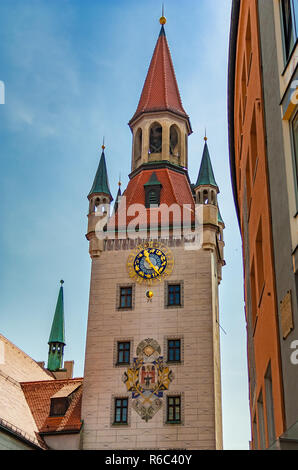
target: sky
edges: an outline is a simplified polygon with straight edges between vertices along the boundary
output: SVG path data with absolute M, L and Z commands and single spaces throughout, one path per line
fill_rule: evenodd
M 156 0 L 0 0 L 0 80 L 5 84 L 5 104 L 0 104 L 0 209 L 1 219 L 0 244 L 0 332 L 37 361 L 47 361 L 48 341 L 61 279 L 65 280 L 64 293 L 66 343 L 64 360 L 75 360 L 74 376 L 83 376 L 91 265 L 86 237 L 88 203 L 87 199 L 99 161 L 103 136 L 111 191 L 115 197 L 120 174 L 123 190 L 126 186 L 130 170 L 132 135 L 127 124 L 135 112 L 160 28 L 161 2 Z M 205 127 L 215 177 L 220 189 L 219 204 L 226 227 L 224 232 L 226 264 L 220 289 L 221 352 L 222 376 L 223 432 L 225 449 L 247 449 L 250 438 L 242 253 L 241 241 L 232 193 L 229 164 L 227 118 L 227 69 L 231 0 L 165 0 L 166 32 L 184 108 L 189 115 L 194 133 L 189 137 L 189 174 L 192 182 L 196 181 L 203 150 Z

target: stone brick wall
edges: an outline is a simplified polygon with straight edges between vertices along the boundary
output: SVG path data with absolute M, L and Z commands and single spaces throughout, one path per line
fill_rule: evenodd
M 203 250 L 189 251 L 180 246 L 171 248 L 174 258 L 174 267 L 171 275 L 167 280 L 173 282 L 183 280 L 183 307 L 165 308 L 165 282 L 159 283 L 150 288 L 155 293 L 150 303 L 146 296 L 147 286 L 136 284 L 134 291 L 134 309 L 122 311 L 116 308 L 117 289 L 122 285 L 132 284 L 125 267 L 129 251 L 124 250 L 114 251 L 104 251 L 99 258 L 93 259 L 92 266 L 89 313 L 88 323 L 82 410 L 82 418 L 84 422 L 83 449 L 213 449 L 221 447 L 221 410 L 219 344 L 218 324 L 215 319 L 218 312 L 216 265 L 213 261 L 213 252 Z M 115 341 L 126 339 L 132 341 L 131 357 L 135 357 L 138 344 L 146 338 L 152 338 L 158 342 L 161 348 L 161 355 L 166 360 L 168 354 L 165 350 L 166 340 L 170 336 L 182 338 L 183 360 L 181 364 L 168 364 L 174 375 L 168 391 L 164 393 L 162 408 L 146 423 L 132 407 L 132 398 L 121 378 L 128 367 L 115 365 Z M 179 394 L 182 400 L 182 424 L 166 424 L 166 394 L 173 396 Z M 129 397 L 129 414 L 128 425 L 113 425 L 114 397 Z

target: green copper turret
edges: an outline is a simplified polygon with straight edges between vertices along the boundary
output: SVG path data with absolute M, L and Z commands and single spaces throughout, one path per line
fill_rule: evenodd
M 62 368 L 64 347 L 65 345 L 64 318 L 63 286 L 64 281 L 60 281 L 61 285 L 59 292 L 55 313 L 48 343 L 49 345 L 48 363 L 47 368 L 51 371 L 56 371 Z
M 199 173 L 195 187 L 209 185 L 216 187 L 218 187 L 216 182 L 215 179 L 212 166 L 208 147 L 206 139 L 205 142 L 203 154 L 200 168 Z

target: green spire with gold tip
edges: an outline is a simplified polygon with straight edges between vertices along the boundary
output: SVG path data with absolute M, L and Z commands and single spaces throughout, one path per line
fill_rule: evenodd
M 105 146 L 103 143 L 102 147 L 102 151 L 100 160 L 99 164 L 94 180 L 92 187 L 88 195 L 100 193 L 107 194 L 110 198 L 112 202 L 113 199 L 110 191 L 108 179 L 107 169 L 104 150 L 105 150 Z
M 214 186 L 218 188 L 218 186 L 215 180 L 215 179 L 212 166 L 208 147 L 207 143 L 207 139 L 206 134 L 204 138 L 205 142 L 203 153 L 201 164 L 197 180 L 195 187 L 197 187 L 203 185 L 209 185 Z
M 49 345 L 48 364 L 47 369 L 53 371 L 58 370 L 62 368 L 63 354 L 65 343 L 64 313 L 63 289 L 63 285 L 64 281 L 62 279 L 60 282 L 61 284 L 57 301 L 56 308 L 53 321 L 49 339 L 48 343 Z

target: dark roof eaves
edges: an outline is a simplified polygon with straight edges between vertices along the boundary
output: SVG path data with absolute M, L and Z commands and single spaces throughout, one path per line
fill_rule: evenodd
M 235 148 L 234 141 L 235 137 L 234 128 L 234 106 L 235 84 L 235 73 L 236 63 L 237 43 L 238 31 L 240 8 L 241 0 L 233 0 L 232 3 L 229 45 L 228 66 L 228 107 L 227 111 L 228 115 L 228 129 L 229 151 L 230 170 L 234 201 L 239 227 L 240 229 L 240 213 L 237 195 L 236 177 L 235 158 Z

